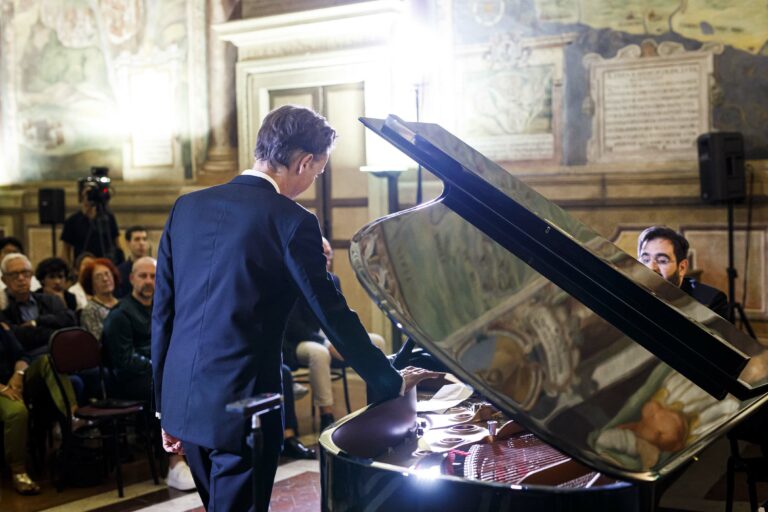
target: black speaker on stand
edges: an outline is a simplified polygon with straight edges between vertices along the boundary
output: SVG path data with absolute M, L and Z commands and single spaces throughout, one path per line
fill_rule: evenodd
M 740 202 L 746 197 L 745 162 L 743 137 L 741 133 L 716 132 L 704 134 L 698 137 L 697 142 L 702 200 L 709 203 Z
M 52 232 L 52 254 L 56 257 L 56 225 L 65 223 L 65 193 L 64 189 L 58 188 L 41 188 L 38 193 L 38 202 L 39 222 L 41 225 L 50 224 Z
M 737 311 L 744 327 L 754 339 L 755 335 L 742 306 L 735 298 L 735 282 L 738 274 L 734 266 L 734 204 L 743 201 L 746 197 L 745 159 L 743 137 L 741 133 L 733 132 L 715 132 L 703 134 L 697 138 L 701 192 L 701 199 L 707 203 L 718 204 L 725 203 L 727 207 L 728 231 L 728 265 L 727 269 L 729 306 L 728 311 L 728 320 L 735 324 Z

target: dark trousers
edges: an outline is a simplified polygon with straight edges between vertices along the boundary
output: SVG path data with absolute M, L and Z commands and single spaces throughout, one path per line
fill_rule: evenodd
M 237 454 L 204 447 L 191 443 L 183 442 L 184 451 L 198 491 L 207 512 L 254 512 L 253 495 L 253 468 L 251 452 Z M 256 463 L 258 480 L 261 485 L 261 495 L 266 501 L 263 510 L 267 510 L 276 473 L 281 445 L 279 441 L 269 439 L 265 436 L 261 457 Z

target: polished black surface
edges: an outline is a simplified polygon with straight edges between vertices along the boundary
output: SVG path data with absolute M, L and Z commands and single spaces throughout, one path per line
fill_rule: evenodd
M 360 281 L 380 308 L 415 342 L 476 393 L 453 410 L 420 413 L 413 394 L 382 404 L 377 404 L 340 420 L 320 437 L 323 510 L 359 510 L 654 510 L 657 491 L 698 452 L 765 402 L 768 351 L 752 339 L 672 285 L 437 125 L 404 122 L 392 116 L 386 120 L 362 119 L 363 123 L 444 180 L 444 192 L 437 200 L 373 222 L 354 235 L 350 249 L 351 263 Z
M 357 276 L 379 306 L 413 338 L 465 382 L 547 442 L 602 472 L 633 480 L 652 481 L 676 469 L 767 398 L 748 398 L 764 390 L 766 353 L 760 345 L 509 174 L 436 125 L 404 123 L 392 117 L 385 121 L 365 119 L 363 123 L 395 144 L 444 180 L 446 190 L 438 200 L 369 224 L 353 238 L 350 255 Z M 657 428 L 675 429 L 671 439 L 645 446 Z

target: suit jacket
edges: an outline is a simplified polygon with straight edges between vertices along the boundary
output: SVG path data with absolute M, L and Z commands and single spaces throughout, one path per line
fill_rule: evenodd
M 713 287 L 701 283 L 691 278 L 685 277 L 681 286 L 681 289 L 690 295 L 700 303 L 708 307 L 723 318 L 728 319 L 728 299 L 725 293 Z
M 381 352 L 372 345 L 356 314 L 350 310 L 326 271 L 319 226 L 315 216 L 290 199 L 277 193 L 268 180 L 243 174 L 226 184 L 184 195 L 177 200 L 168 218 L 159 248 L 152 325 L 152 360 L 156 407 L 165 430 L 180 439 L 206 447 L 241 453 L 246 450 L 246 422 L 225 412 L 225 404 L 264 392 L 281 392 L 281 346 L 287 315 L 299 295 L 304 296 L 330 340 L 355 370 L 383 397 L 397 397 L 403 380 Z M 263 435 L 281 435 L 282 429 L 270 424 Z
M 35 327 L 21 326 L 23 322 L 20 308 L 18 302 L 8 296 L 8 305 L 2 312 L 5 319 L 10 325 L 14 334 L 26 352 L 38 354 L 44 352 L 51 335 L 55 330 L 76 325 L 77 321 L 75 313 L 71 310 L 57 297 L 35 292 L 31 293 L 37 304 L 39 313 Z
M 296 350 L 299 343 L 305 341 L 312 341 L 321 343 L 325 342 L 325 336 L 320 332 L 321 328 L 320 324 L 305 299 L 300 297 L 296 302 L 290 312 L 288 317 L 284 334 L 283 347 L 283 353 L 284 363 L 291 368 L 296 368 L 298 364 L 296 354 Z M 332 273 L 328 273 L 340 293 L 341 287 L 339 277 Z

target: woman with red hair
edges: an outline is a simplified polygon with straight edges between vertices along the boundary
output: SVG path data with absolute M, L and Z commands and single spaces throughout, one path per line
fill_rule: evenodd
M 96 258 L 85 265 L 79 277 L 79 281 L 85 292 L 91 297 L 81 315 L 81 325 L 98 339 L 101 338 L 104 320 L 109 313 L 118 303 L 113 293 L 120 281 L 119 271 L 111 260 L 104 258 Z

